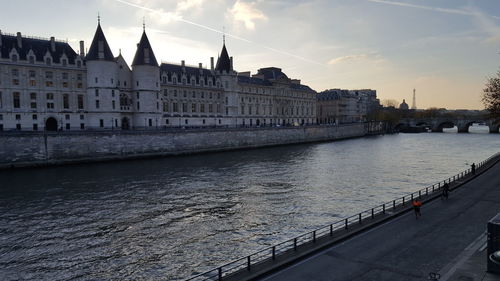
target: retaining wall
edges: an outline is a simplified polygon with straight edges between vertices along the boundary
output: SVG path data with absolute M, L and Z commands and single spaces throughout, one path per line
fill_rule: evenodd
M 365 125 L 361 123 L 341 126 L 319 126 L 276 128 L 209 129 L 203 130 L 149 131 L 66 132 L 58 133 L 14 133 L 0 134 L 0 168 L 20 167 L 101 161 L 120 159 L 149 157 L 171 155 L 250 148 L 287 144 L 334 140 L 357 137 L 365 135 Z

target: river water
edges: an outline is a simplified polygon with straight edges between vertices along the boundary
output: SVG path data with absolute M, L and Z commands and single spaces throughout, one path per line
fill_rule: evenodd
M 402 134 L 371 137 L 332 142 L 288 146 L 167 158 L 8 171 L 0 171 L 0 280 L 179 280 L 300 234 L 437 182 L 466 169 L 473 162 L 480 162 L 500 150 L 500 134 L 487 134 L 487 128 L 471 127 L 471 134 L 442 133 Z

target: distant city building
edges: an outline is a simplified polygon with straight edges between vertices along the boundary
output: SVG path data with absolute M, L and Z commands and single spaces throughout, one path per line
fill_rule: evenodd
M 404 101 L 400 104 L 399 109 L 404 110 L 408 110 L 409 108 L 408 104 L 405 102 L 405 99 L 402 100 Z
M 357 122 L 366 121 L 367 115 L 380 107 L 379 101 L 376 97 L 376 91 L 368 89 L 360 90 L 353 90 L 331 89 L 317 94 L 317 109 L 318 123 L 323 124 L 333 124 Z
M 80 40 L 80 50 L 77 54 L 67 42 L 58 41 L 53 38 L 47 39 L 0 33 L 0 130 L 42 130 L 135 129 L 199 126 L 255 126 L 312 124 L 316 122 L 316 92 L 298 80 L 288 78 L 278 67 L 261 68 L 253 77 L 249 72 L 239 73 L 233 70 L 233 59 L 229 56 L 224 42 L 220 55 L 215 66 L 212 57 L 210 70 L 201 66 L 188 66 L 183 61 L 179 64 L 158 63 L 145 31 L 142 35 L 130 68 L 120 53 L 114 57 L 99 22 L 88 53 L 84 54 L 84 43 Z

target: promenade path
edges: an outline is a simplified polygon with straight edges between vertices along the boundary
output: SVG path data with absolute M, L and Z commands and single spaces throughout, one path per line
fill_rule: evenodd
M 486 223 L 500 211 L 500 164 L 497 164 L 488 170 L 452 192 L 448 200 L 434 200 L 422 206 L 422 217 L 416 221 L 413 212 L 409 212 L 341 243 L 326 249 L 304 260 L 298 262 L 280 271 L 271 273 L 261 280 L 275 281 L 312 280 L 375 280 L 427 280 L 429 272 L 439 272 L 442 276 L 440 280 L 500 280 L 500 275 L 486 274 L 486 252 L 482 246 L 486 243 Z

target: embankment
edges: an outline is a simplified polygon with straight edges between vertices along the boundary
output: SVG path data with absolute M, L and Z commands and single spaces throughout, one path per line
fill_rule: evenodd
M 28 167 L 74 163 L 78 163 L 152 157 L 241 149 L 311 142 L 337 140 L 364 136 L 366 132 L 366 125 L 361 123 L 338 126 L 319 126 L 268 128 L 227 128 L 187 130 L 145 131 L 100 131 L 43 133 L 21 132 L 0 134 L 0 168 Z

